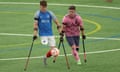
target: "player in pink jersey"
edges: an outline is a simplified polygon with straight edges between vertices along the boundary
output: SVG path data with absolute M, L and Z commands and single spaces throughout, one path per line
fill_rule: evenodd
M 65 15 L 62 22 L 62 30 L 61 34 L 65 33 L 66 38 L 68 43 L 71 47 L 72 49 L 72 53 L 74 57 L 77 62 L 77 64 L 81 64 L 80 58 L 78 53 L 79 49 L 79 43 L 80 37 L 80 33 L 81 31 L 82 37 L 84 40 L 86 37 L 84 33 L 84 30 L 82 18 L 81 19 L 80 14 L 79 16 L 76 12 L 76 7 L 74 6 L 70 6 L 68 10 L 68 14 Z

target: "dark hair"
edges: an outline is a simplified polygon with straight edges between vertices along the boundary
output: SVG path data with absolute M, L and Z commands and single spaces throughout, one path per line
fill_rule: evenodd
M 45 6 L 46 8 L 47 4 L 47 1 L 45 0 L 41 0 L 40 3 L 41 6 Z
M 72 5 L 73 6 L 69 6 L 69 10 L 76 10 L 76 7 Z

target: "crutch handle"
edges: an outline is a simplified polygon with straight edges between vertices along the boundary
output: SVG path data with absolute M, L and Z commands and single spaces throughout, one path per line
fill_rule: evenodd
M 62 43 L 64 39 L 63 40 L 63 36 L 62 37 L 61 35 L 60 40 Z

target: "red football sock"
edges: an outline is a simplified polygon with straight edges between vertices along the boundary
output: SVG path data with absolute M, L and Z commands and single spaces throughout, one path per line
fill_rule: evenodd
M 49 50 L 46 55 L 47 58 L 52 56 L 51 53 L 51 51 Z

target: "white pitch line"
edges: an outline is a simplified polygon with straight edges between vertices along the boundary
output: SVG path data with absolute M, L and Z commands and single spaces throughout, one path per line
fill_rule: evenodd
M 77 4 L 65 4 L 53 3 L 48 3 L 48 5 L 61 6 L 68 6 L 73 5 L 81 7 L 87 7 L 96 8 L 100 8 L 111 9 L 115 9 L 119 10 L 120 8 L 120 7 L 114 7 L 102 6 L 90 5 L 83 5 L 79 4 L 81 5 Z M 28 4 L 35 5 L 36 4 L 40 4 L 38 3 L 33 3 L 21 2 L 0 2 L 0 4 L 26 4 L 24 5 Z
M 99 8 L 112 9 L 118 9 L 119 11 L 120 8 L 118 7 L 114 7 L 102 6 L 90 5 L 83 5 L 79 4 L 81 5 L 77 4 L 58 4 L 52 3 L 48 5 L 54 5 L 63 6 L 67 6 L 74 5 L 80 7 L 86 7 L 95 8 Z
M 0 33 L 0 35 L 4 35 L 13 36 L 34 36 L 31 34 L 21 34 L 9 33 Z
M 30 34 L 21 34 L 9 33 L 0 33 L 0 35 L 11 36 L 30 36 L 30 37 L 34 35 Z M 120 38 L 109 38 L 97 37 L 87 37 L 87 39 L 96 39 L 100 40 L 98 39 L 103 40 L 120 40 Z M 60 36 L 55 36 L 57 38 Z
M 89 54 L 95 54 L 106 53 L 111 52 L 120 51 L 120 49 L 112 49 L 110 50 L 97 51 L 91 52 L 86 52 L 87 56 Z M 15 60 L 23 60 L 28 58 L 26 57 L 21 57 L 19 58 L 12 58 L 0 59 L 0 61 L 4 61 Z M 34 59 L 43 58 L 43 56 L 39 56 L 35 57 L 30 57 L 30 59 Z M 73 54 L 67 54 L 67 56 L 71 56 Z M 63 57 L 65 55 L 60 55 L 58 56 Z M 79 53 L 80 55 L 85 53 Z
M 120 38 L 109 38 L 97 37 L 87 37 L 87 39 L 93 39 L 104 40 L 118 40 L 119 42 Z

